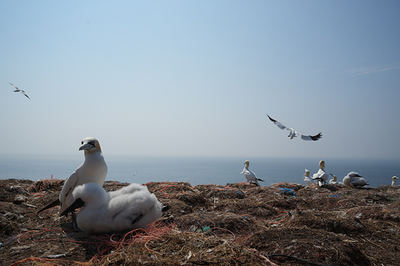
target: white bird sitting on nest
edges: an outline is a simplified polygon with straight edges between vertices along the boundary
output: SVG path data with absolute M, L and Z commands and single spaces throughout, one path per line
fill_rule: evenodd
M 369 185 L 368 184 L 364 178 L 356 172 L 352 172 L 354 171 L 350 172 L 343 178 L 343 184 L 347 186 L 350 186 L 356 188 L 361 188 L 367 185 Z
M 257 186 L 259 186 L 258 180 L 259 181 L 264 182 L 264 180 L 259 178 L 255 175 L 255 173 L 248 169 L 249 167 L 250 162 L 247 159 L 244 163 L 245 166 L 244 167 L 241 173 L 242 174 L 246 177 L 247 181 L 251 184 L 253 183 L 254 184 Z
M 305 181 L 306 185 L 310 185 L 310 184 L 314 183 L 312 179 L 310 177 L 310 171 L 307 169 L 305 169 L 304 179 L 304 183 Z
M 162 216 L 162 204 L 159 202 L 154 194 L 149 192 L 146 186 L 135 184 L 131 184 L 119 190 L 107 193 L 102 187 L 95 183 L 88 183 L 76 187 L 72 193 L 74 199 L 74 203 L 66 211 L 72 211 L 82 206 L 82 208 L 76 217 L 76 225 L 80 230 L 90 234 L 101 233 L 121 232 L 138 228 L 143 228 L 156 220 Z
M 393 176 L 392 179 L 391 187 L 392 186 L 393 187 L 397 186 L 396 183 L 396 182 L 398 179 L 398 177 L 397 176 Z
M 300 135 L 301 139 L 308 141 L 314 141 L 318 140 L 322 137 L 322 133 L 321 132 L 316 135 L 304 135 L 292 128 L 288 128 L 278 121 L 272 118 L 267 114 L 268 117 L 270 121 L 271 121 L 281 129 L 284 130 L 288 130 L 289 132 L 288 138 L 292 139 L 296 137 Z
M 331 180 L 329 180 L 329 184 L 335 184 L 335 185 L 340 183 L 337 181 L 337 176 L 335 175 L 334 174 Z
M 58 199 L 41 209 L 38 213 L 42 211 L 60 204 L 61 206 L 59 211 L 61 216 L 69 214 L 66 210 L 71 206 L 74 201 L 72 194 L 73 191 L 76 186 L 88 183 L 95 183 L 99 185 L 99 186 L 103 186 L 107 173 L 107 166 L 104 159 L 99 142 L 96 138 L 89 137 L 82 140 L 79 150 L 83 150 L 85 159 L 83 164 L 65 181 L 61 191 Z

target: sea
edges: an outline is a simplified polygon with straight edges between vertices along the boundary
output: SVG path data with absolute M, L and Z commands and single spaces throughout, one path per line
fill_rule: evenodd
M 229 183 L 243 182 L 247 180 L 240 173 L 244 166 L 244 159 L 250 160 L 250 169 L 254 171 L 258 177 L 264 179 L 263 185 L 269 185 L 280 182 L 287 182 L 303 184 L 304 168 L 309 169 L 312 174 L 318 171 L 319 159 L 307 158 L 264 158 L 206 157 L 150 157 L 128 156 L 104 156 L 108 167 L 108 174 L 106 180 L 134 183 L 140 183 L 168 181 L 173 182 L 188 182 L 193 185 L 204 184 L 214 184 L 225 185 Z M 56 156 L 0 155 L 0 179 L 8 179 L 12 178 L 36 180 L 49 179 L 63 179 L 68 178 L 84 159 L 80 156 L 72 156 L 68 157 Z M 355 171 L 366 178 L 371 187 L 391 184 L 391 177 L 395 175 L 400 176 L 400 160 L 368 159 L 325 159 L 326 165 L 326 172 L 336 175 L 340 181 L 349 171 Z

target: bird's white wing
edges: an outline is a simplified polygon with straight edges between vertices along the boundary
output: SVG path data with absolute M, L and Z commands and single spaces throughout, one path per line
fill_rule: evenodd
M 281 129 L 285 130 L 283 129 L 289 130 L 288 128 L 278 121 L 272 118 L 267 114 L 267 115 L 270 120 L 271 121 Z
M 321 132 L 319 133 L 318 134 L 313 136 L 314 135 L 305 135 L 301 134 L 301 139 L 308 141 L 314 141 L 318 140 L 322 137 L 322 133 Z
M 60 193 L 59 198 L 61 205 L 60 213 L 62 213 L 65 209 L 69 207 L 69 205 L 73 203 L 74 199 L 73 198 L 72 193 L 75 187 L 77 186 L 78 182 L 78 175 L 75 171 L 65 182 Z

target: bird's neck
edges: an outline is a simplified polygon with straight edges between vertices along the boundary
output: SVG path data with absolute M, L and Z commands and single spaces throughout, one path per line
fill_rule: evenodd
M 85 161 L 98 160 L 96 159 L 103 158 L 102 153 L 100 152 L 89 152 L 85 151 L 84 155 L 85 157 Z

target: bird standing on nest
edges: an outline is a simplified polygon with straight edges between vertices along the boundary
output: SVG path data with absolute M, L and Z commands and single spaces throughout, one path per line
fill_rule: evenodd
M 244 163 L 245 166 L 244 167 L 241 173 L 242 174 L 246 177 L 247 181 L 251 184 L 255 184 L 256 186 L 260 186 L 259 185 L 258 181 L 264 182 L 264 180 L 259 178 L 255 175 L 255 173 L 250 170 L 249 169 L 249 165 L 250 163 L 247 159 Z
M 317 180 L 319 185 L 319 186 L 323 186 L 323 185 L 327 184 L 327 183 L 329 176 L 325 171 L 325 162 L 326 161 L 322 160 L 319 162 L 319 166 L 320 168 L 317 173 L 313 174 L 313 175 L 312 179 Z
M 74 200 L 72 194 L 74 188 L 80 185 L 88 183 L 95 183 L 99 185 L 99 186 L 103 186 L 107 173 L 107 166 L 104 159 L 99 142 L 96 138 L 89 137 L 82 140 L 79 150 L 83 150 L 85 159 L 82 165 L 65 181 L 61 191 L 58 199 L 41 209 L 38 213 L 44 210 L 55 206 L 60 204 L 60 216 L 69 214 L 68 213 L 67 209 L 73 204 Z M 73 211 L 72 213 L 74 218 Z

